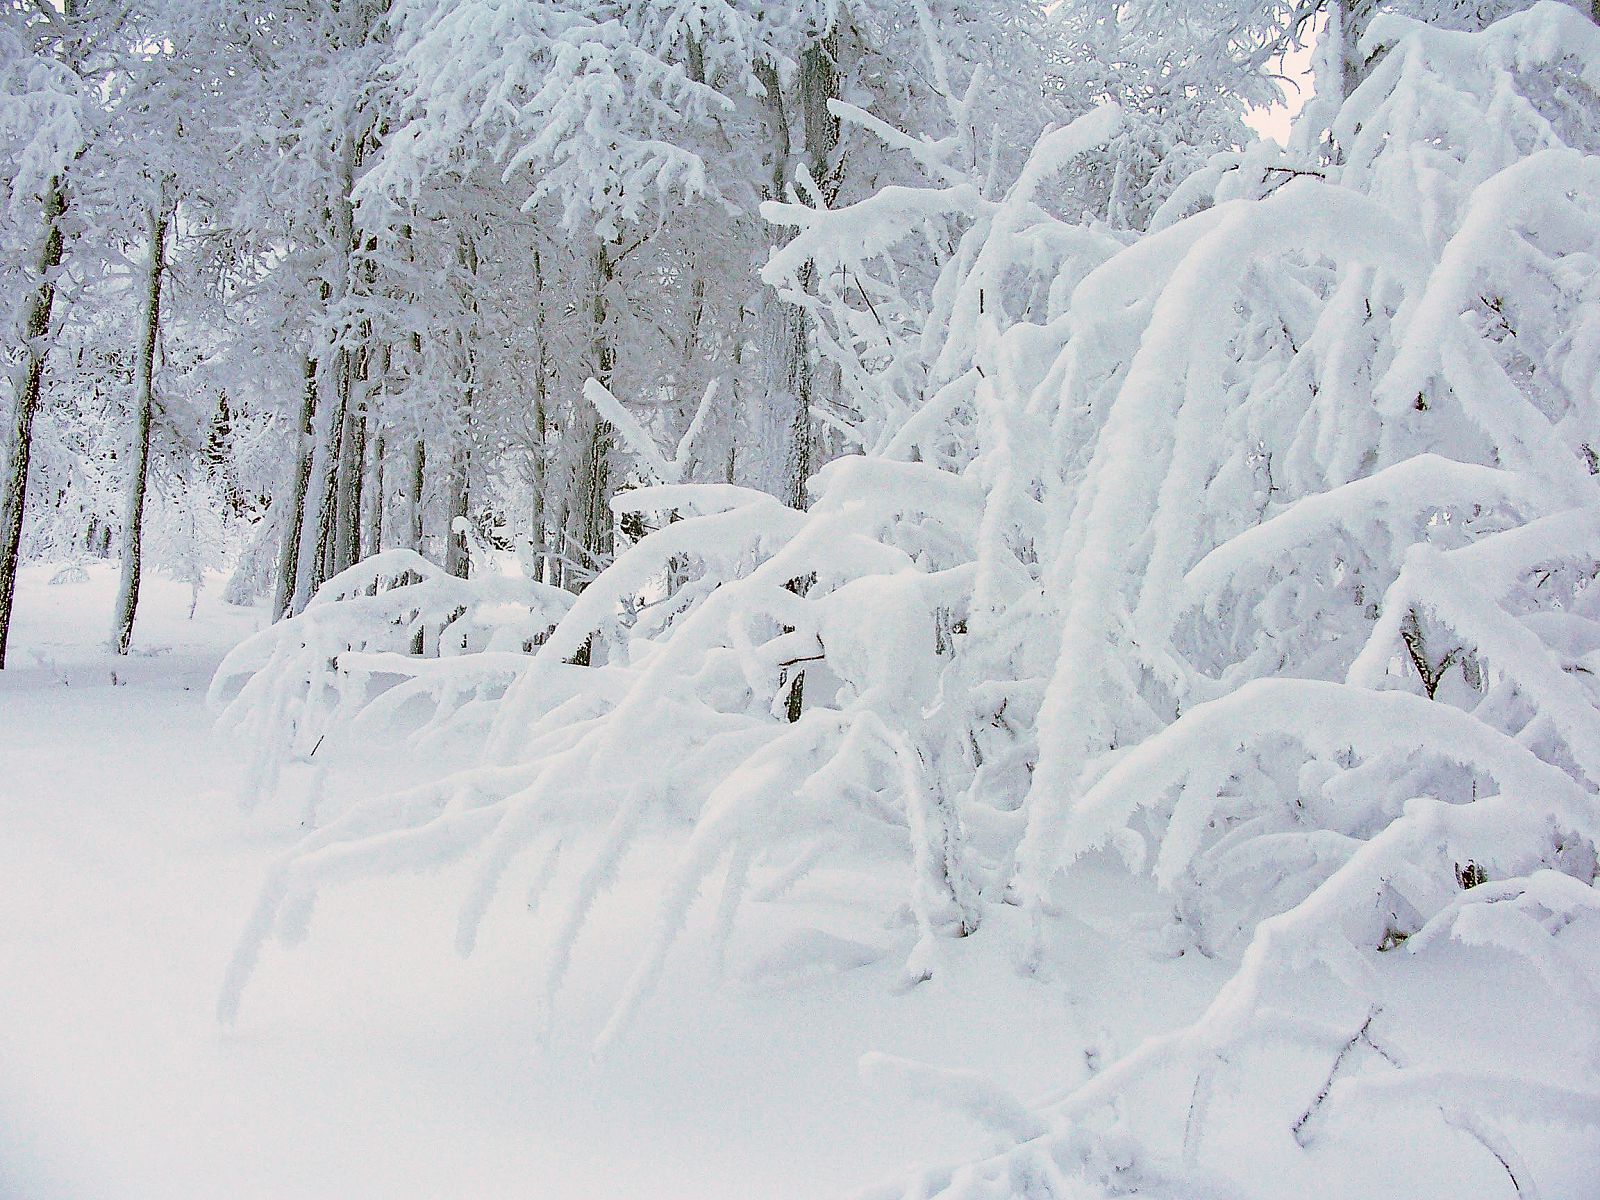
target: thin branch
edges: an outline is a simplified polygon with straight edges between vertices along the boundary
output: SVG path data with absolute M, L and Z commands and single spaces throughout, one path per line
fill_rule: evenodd
M 1343 1045 L 1334 1059 L 1326 1080 L 1310 1104 L 1293 1124 L 1292 1130 L 1296 1143 L 1304 1148 L 1310 1145 L 1311 1135 L 1307 1130 L 1308 1124 L 1327 1100 L 1336 1077 L 1349 1053 L 1357 1044 L 1365 1039 L 1371 1024 L 1381 1010 L 1381 1006 L 1374 1005 L 1359 1028 Z

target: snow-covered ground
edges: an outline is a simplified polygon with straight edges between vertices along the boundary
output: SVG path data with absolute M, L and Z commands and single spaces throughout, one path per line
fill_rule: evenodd
M 984 1150 L 986 1136 L 936 1108 L 860 1080 L 859 1056 L 873 1050 L 989 1073 L 1031 1099 L 1077 1077 L 1087 1045 L 1104 1057 L 1126 1048 L 1131 1026 L 1166 1027 L 1195 1009 L 1220 977 L 1205 963 L 1183 987 L 1155 960 L 1114 958 L 1090 925 L 1123 898 L 1084 904 L 1062 950 L 1093 977 L 1098 1003 L 1073 1002 L 1067 985 L 1020 978 L 998 933 L 963 942 L 936 980 L 905 992 L 881 922 L 827 902 L 825 886 L 746 912 L 722 984 L 690 940 L 626 1037 L 597 1056 L 591 1045 L 648 928 L 647 877 L 608 899 L 544 1035 L 539 975 L 540 919 L 502 905 L 467 961 L 451 948 L 464 877 L 459 870 L 338 890 L 323 904 L 306 945 L 267 954 L 234 1031 L 220 1029 L 213 1014 L 222 973 L 268 865 L 299 833 L 297 805 L 287 801 L 245 815 L 233 799 L 245 752 L 212 733 L 203 691 L 219 656 L 262 619 L 205 591 L 191 622 L 188 589 L 156 577 L 147 582 L 133 655 L 120 661 L 102 650 L 114 581 L 109 568 L 91 567 L 87 581 L 50 586 L 52 568 L 32 566 L 21 574 L 12 662 L 0 686 L 0 1197 L 73 1200 L 353 1197 L 803 1197 L 837 1195 L 915 1163 Z M 333 773 L 329 802 L 452 764 L 415 762 L 391 746 Z
M 1158 903 L 1113 869 L 1078 869 L 1065 886 L 1045 968 L 1034 978 L 1014 969 L 1019 938 L 1001 913 L 971 938 L 946 943 L 936 977 L 908 990 L 900 984 L 904 932 L 883 925 L 896 881 L 884 881 L 883 903 L 819 874 L 780 902 L 747 904 L 723 973 L 691 929 L 661 985 L 621 1040 L 596 1053 L 593 1042 L 650 928 L 655 863 L 671 861 L 665 845 L 638 850 L 586 936 L 550 1020 L 540 998 L 549 920 L 512 902 L 494 909 L 471 959 L 451 949 L 466 867 L 346 887 L 328 894 L 303 946 L 268 950 L 233 1030 L 213 1016 L 222 973 L 269 864 L 297 838 L 306 767 L 291 768 L 280 800 L 245 814 L 234 800 L 245 752 L 212 732 L 203 690 L 221 654 L 262 619 L 205 592 L 191 621 L 186 587 L 149 580 L 133 656 L 119 660 L 100 649 L 114 582 L 107 567 L 53 587 L 49 567 L 22 573 L 12 667 L 0 675 L 0 1196 L 7 1200 L 492 1197 L 771 1199 L 843 1195 L 915 1164 L 978 1156 L 1001 1145 L 922 1096 L 860 1074 L 861 1056 L 875 1050 L 944 1067 L 975 1069 L 1033 1102 L 1199 1012 L 1229 971 L 1220 961 L 1160 955 L 1140 916 Z M 1328 1063 L 1289 1050 L 1236 1062 L 1212 1101 L 1201 1165 L 1216 1169 L 1216 1196 L 1511 1195 L 1507 1173 L 1483 1145 L 1435 1117 L 1337 1123 L 1310 1154 L 1293 1143 L 1283 1114 L 1305 1103 Z M 1384 1054 L 1494 1071 L 1508 1058 L 1537 1066 L 1552 1086 L 1583 1087 L 1590 1043 L 1513 958 L 1462 948 L 1391 982 L 1419 1018 L 1373 1026 Z M 1574 1154 L 1571 1134 L 1511 1107 L 1501 1130 L 1550 1197 L 1586 1200 L 1600 1171 L 1600 1147 Z M 327 805 L 458 765 L 386 745 L 332 770 Z M 1186 1083 L 1169 1095 L 1156 1088 L 1127 1119 L 1166 1140 L 1183 1136 Z M 1309 976 L 1302 1012 L 1332 1011 L 1340 997 Z M 1351 1072 L 1391 1070 L 1366 1050 Z

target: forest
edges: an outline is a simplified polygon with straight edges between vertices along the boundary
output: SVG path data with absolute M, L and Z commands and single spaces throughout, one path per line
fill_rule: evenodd
M 1593 1200 L 1600 1167 L 1600 0 L 0 0 L 0 1199 L 482 1197 L 1285 1200 Z

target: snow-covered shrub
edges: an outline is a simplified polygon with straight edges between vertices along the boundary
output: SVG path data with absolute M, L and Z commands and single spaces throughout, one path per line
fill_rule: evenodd
M 1314 1066 L 1283 1129 L 1304 1147 L 1359 1100 L 1431 1106 L 1518 1173 L 1486 1107 L 1501 1100 L 1594 1126 L 1597 1096 L 1514 1075 L 1487 1082 L 1426 1055 L 1386 1074 L 1345 1071 L 1352 1054 L 1375 1049 L 1391 971 L 1451 939 L 1521 954 L 1586 1023 L 1596 1019 L 1594 970 L 1568 951 L 1562 933 L 1593 916 L 1600 827 L 1600 485 L 1596 481 L 1600 209 L 1600 32 L 1572 9 L 1546 2 L 1475 35 L 1436 30 L 1393 16 L 1371 22 L 1368 51 L 1387 53 L 1333 122 L 1340 161 L 1305 150 L 1235 156 L 1180 193 L 1142 238 L 1070 222 L 1048 202 L 1055 174 L 1116 130 L 1112 109 L 1045 136 L 1014 182 L 996 188 L 962 138 L 910 140 L 844 104 L 834 108 L 922 163 L 928 186 L 890 188 L 848 207 L 770 205 L 768 217 L 796 228 L 766 275 L 811 310 L 851 403 L 830 417 L 860 450 L 818 473 L 807 513 L 731 485 L 672 485 L 628 492 L 617 507 L 677 514 L 624 553 L 576 600 L 496 710 L 490 767 L 364 804 L 303 842 L 269 883 L 222 998 L 228 1014 L 265 939 L 301 931 L 318 887 L 352 875 L 474 852 L 484 864 L 461 917 L 464 949 L 512 861 L 577 829 L 596 829 L 548 966 L 553 991 L 592 905 L 646 820 L 677 822 L 687 839 L 652 942 L 617 1012 L 620 1022 L 648 990 L 700 889 L 724 862 L 723 930 L 755 872 L 787 879 L 829 854 L 901 873 L 913 930 L 908 977 L 936 972 L 943 938 L 972 931 L 999 902 L 1022 904 L 1042 940 L 1058 874 L 1110 845 L 1171 898 L 1174 945 L 1239 961 L 1238 971 L 1197 1024 L 1146 1044 L 1039 1110 L 993 1105 L 1016 1148 L 889 1193 L 995 1198 L 1200 1180 L 1212 1093 L 1265 1040 L 1291 1043 Z M 1181 1098 L 1178 1139 L 1116 1127 L 1121 1100 L 1154 1081 Z M 1338 981 L 1344 1006 L 1314 1019 L 1294 1007 L 1309 975 Z
M 248 805 L 272 793 L 285 758 L 309 758 L 326 739 L 382 732 L 406 706 L 419 701 L 428 712 L 418 734 L 435 732 L 453 719 L 470 719 L 473 708 L 502 695 L 509 683 L 530 664 L 529 653 L 572 602 L 569 594 L 531 580 L 488 573 L 469 580 L 458 579 L 410 550 L 388 549 L 327 580 L 301 614 L 269 626 L 236 647 L 220 664 L 208 695 L 221 727 L 241 736 L 254 748 L 242 798 Z M 374 692 L 374 679 L 393 682 L 385 691 Z
M 1015 788 L 1027 776 L 1017 753 L 1009 764 L 978 759 L 1017 734 L 1006 722 L 1004 671 L 960 670 L 962 644 L 1016 639 L 971 610 L 974 595 L 994 613 L 1015 595 L 1007 575 L 1008 536 L 986 512 L 984 486 L 955 469 L 971 462 L 978 395 L 989 420 L 1010 424 L 984 375 L 973 316 L 1061 303 L 1063 275 L 1081 275 L 1121 245 L 1108 235 L 1062 229 L 1033 200 L 1037 188 L 1114 128 L 1115 113 L 1096 113 L 1045 140 L 1016 183 L 991 195 L 962 172 L 958 138 L 926 151 L 934 182 L 924 189 L 896 189 L 831 215 L 799 206 L 781 211 L 802 228 L 773 271 L 776 277 L 844 242 L 814 223 L 830 219 L 857 241 L 855 277 L 876 292 L 895 269 L 890 253 L 904 238 L 960 237 L 933 295 L 890 310 L 903 338 L 937 348 L 942 333 L 951 342 L 927 372 L 907 365 L 904 349 L 854 362 L 860 395 L 876 387 L 888 412 L 871 415 L 852 436 L 893 447 L 840 460 L 812 480 L 813 507 L 805 514 L 735 485 L 653 486 L 618 496 L 618 511 L 669 512 L 677 518 L 644 537 L 584 591 L 501 703 L 490 744 L 494 784 L 451 777 L 402 800 L 377 800 L 314 835 L 287 864 L 255 926 L 266 937 L 281 901 L 310 897 L 329 868 L 383 870 L 395 857 L 466 852 L 480 840 L 459 836 L 465 824 L 488 831 L 483 878 L 462 918 L 465 945 L 504 870 L 518 854 L 566 826 L 610 822 L 604 843 L 570 907 L 559 946 L 571 947 L 598 889 L 647 816 L 663 810 L 695 826 L 659 935 L 629 995 L 643 994 L 702 881 L 727 858 L 733 898 L 756 863 L 779 872 L 813 862 L 828 846 L 890 854 L 908 869 L 907 901 L 920 934 L 907 971 L 925 976 L 937 934 L 969 931 L 979 918 L 975 892 L 1004 884 L 1013 817 L 1000 814 L 983 863 L 968 860 L 958 803 L 977 786 L 979 805 L 1004 808 L 981 783 L 1003 773 Z M 832 296 L 826 314 L 838 340 L 851 337 L 851 303 L 872 306 L 859 289 L 854 299 Z M 591 665 L 579 671 L 568 665 L 581 651 Z M 669 571 L 683 582 L 659 595 Z M 550 963 L 552 988 L 566 964 Z
M 1054 874 L 1111 841 L 1137 864 L 1154 842 L 1154 872 L 1188 941 L 1205 953 L 1242 953 L 1239 972 L 1195 1025 L 1150 1042 L 1009 1130 L 1015 1150 L 887 1189 L 884 1195 L 1076 1195 L 1085 1176 L 1117 1191 L 1202 1179 L 1208 1107 L 1223 1086 L 1250 1088 L 1251 1050 L 1286 1041 L 1324 1063 L 1283 1123 L 1308 1148 L 1331 1115 L 1378 1102 L 1434 1113 L 1493 1153 L 1521 1195 L 1535 1186 L 1500 1123 L 1554 1123 L 1591 1138 L 1600 1121 L 1596 1095 L 1523 1075 L 1510 1057 L 1482 1076 L 1426 1054 L 1400 1064 L 1371 1027 L 1381 1012 L 1398 1021 L 1405 995 L 1377 955 L 1423 959 L 1449 938 L 1522 956 L 1580 1027 L 1595 1020 L 1595 970 L 1568 928 L 1593 917 L 1600 814 L 1593 659 L 1600 541 L 1596 541 L 1594 299 L 1600 292 L 1600 160 L 1594 159 L 1596 28 L 1570 9 L 1547 3 L 1472 36 L 1384 17 L 1367 34 L 1389 56 L 1346 104 L 1333 130 L 1347 162 L 1261 190 L 1176 222 L 1119 256 L 1079 288 L 1065 378 L 1096 381 L 1095 362 L 1118 361 L 1082 406 L 1101 415 L 1056 562 L 1063 572 L 1060 655 L 1043 703 L 1017 885 L 1025 904 L 1045 906 Z M 1154 1082 L 1184 1102 L 1109 1158 L 1105 1131 L 1123 1099 Z M 1296 1010 L 1308 975 L 1338 981 L 1345 1007 L 1330 1020 Z M 1094 333 L 1144 308 L 1132 346 Z
M 212 482 L 204 477 L 194 481 L 163 474 L 156 479 L 148 533 L 147 550 L 153 562 L 167 575 L 191 587 L 191 618 L 207 573 L 222 568 L 226 562 L 228 535 L 224 504 Z

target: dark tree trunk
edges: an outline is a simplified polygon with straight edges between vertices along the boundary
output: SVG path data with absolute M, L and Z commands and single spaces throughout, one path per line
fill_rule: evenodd
M 351 483 L 346 460 L 353 440 L 346 428 L 352 412 L 354 361 L 342 315 L 355 293 L 357 241 L 353 192 L 366 144 L 365 134 L 346 129 L 342 138 L 340 166 L 341 193 L 323 215 L 328 224 L 329 268 L 321 284 L 322 320 L 339 315 L 328 342 L 319 342 L 315 352 L 321 401 L 313 450 L 307 520 L 302 530 L 294 605 L 299 612 L 320 587 L 338 568 L 350 542 L 339 522 L 341 500 L 348 502 Z
M 370 465 L 369 483 L 365 490 L 367 497 L 367 516 L 364 535 L 364 551 L 366 555 L 376 554 L 383 549 L 385 493 L 384 462 L 386 451 L 386 436 L 380 431 L 372 440 L 373 450 Z
M 366 467 L 366 419 L 351 406 L 347 408 L 337 482 L 335 534 L 330 574 L 335 574 L 359 561 L 363 486 Z
M 169 217 L 163 205 L 149 211 L 149 254 L 136 365 L 136 397 L 124 529 L 122 567 L 112 633 L 113 648 L 118 655 L 125 655 L 130 645 L 138 603 L 142 562 L 142 520 L 148 480 L 149 447 L 153 410 L 153 370 L 160 329 L 160 298 L 165 262 L 165 241 Z
M 344 446 L 344 430 L 348 399 L 347 378 L 343 369 L 342 354 L 335 352 L 332 374 L 334 384 L 332 401 L 322 418 L 313 454 L 312 481 L 316 488 L 316 502 L 305 531 L 307 537 L 302 546 L 300 572 L 302 576 L 296 594 L 296 610 L 300 611 L 333 571 L 335 519 L 339 487 L 339 468 Z
M 766 356 L 765 426 L 774 444 L 769 447 L 761 485 L 792 507 L 805 508 L 805 484 L 813 470 L 812 449 L 816 379 L 811 354 L 809 316 L 803 308 L 769 295 L 763 351 Z M 782 200 L 796 168 L 795 131 L 803 135 L 805 166 L 825 201 L 832 203 L 839 190 L 838 121 L 828 110 L 828 100 L 838 98 L 840 87 L 838 56 L 843 37 L 837 29 L 824 38 L 813 42 L 802 52 L 791 104 L 786 103 L 776 68 L 767 64 L 758 72 L 767 93 L 768 121 L 772 136 L 772 176 L 768 189 L 769 198 Z
M 532 490 L 531 517 L 535 577 L 542 582 L 555 582 L 556 575 L 550 557 L 550 546 L 547 453 L 547 399 L 549 364 L 546 340 L 548 335 L 542 264 L 539 252 L 535 248 L 532 261 L 536 300 L 535 311 L 538 345 L 533 391 L 531 420 L 532 459 L 530 485 Z
M 466 579 L 470 569 L 468 540 L 464 531 L 458 529 L 458 523 L 466 519 L 470 510 L 470 483 L 472 416 L 479 365 L 476 346 L 477 330 L 473 327 L 468 329 L 464 348 L 467 379 L 457 419 L 448 480 L 449 497 L 445 568 L 448 575 Z M 462 235 L 457 254 L 469 286 L 475 289 L 479 263 L 476 245 L 470 236 Z M 475 325 L 477 318 L 477 302 L 474 290 L 466 296 L 466 305 Z
M 612 488 L 610 457 L 615 435 L 609 422 L 596 417 L 588 433 L 574 488 L 576 494 L 573 514 L 576 519 L 578 541 L 591 567 L 600 565 L 614 550 L 613 522 L 609 504 Z M 601 243 L 593 254 L 589 374 L 604 386 L 611 387 L 615 368 L 615 349 L 608 326 L 608 291 L 615 269 L 608 244 Z M 572 590 L 581 590 L 582 580 Z
M 425 439 L 419 434 L 414 445 L 410 499 L 410 534 L 411 548 L 419 554 L 423 551 L 425 484 L 427 455 Z M 424 632 L 419 626 L 413 637 L 411 652 L 416 655 L 421 655 L 425 649 Z
M 467 518 L 469 513 L 469 484 L 471 451 L 463 432 L 459 443 L 452 454 L 449 481 L 450 497 L 449 512 L 450 528 L 447 542 L 445 568 L 447 573 L 458 578 L 467 578 L 469 571 L 468 541 L 465 533 L 458 528 L 458 522 Z
M 317 395 L 315 362 L 309 356 L 305 359 L 301 409 L 296 446 L 296 465 L 291 481 L 291 496 L 282 530 L 277 586 L 273 610 L 275 621 L 292 614 L 295 604 L 299 551 L 303 540 L 307 498 L 312 468 L 312 444 Z
M 419 554 L 423 552 L 425 527 L 425 485 L 427 456 L 425 440 L 419 435 L 414 444 L 409 503 L 410 535 L 410 547 Z
M 64 253 L 61 220 L 66 208 L 65 190 L 59 180 L 52 180 L 43 197 L 43 238 L 37 262 L 37 284 L 29 300 L 23 331 L 26 357 L 23 366 L 10 437 L 9 471 L 0 491 L 0 668 L 4 667 L 19 556 L 31 449 L 32 424 L 39 402 L 55 293 L 55 277 Z

